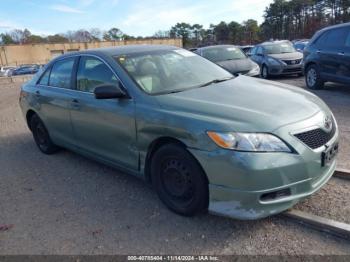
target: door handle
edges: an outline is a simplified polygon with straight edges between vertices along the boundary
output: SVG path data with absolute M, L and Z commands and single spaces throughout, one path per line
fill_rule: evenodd
M 80 105 L 78 100 L 77 99 L 73 99 L 71 103 L 71 104 L 72 109 L 80 109 Z
M 321 50 L 317 50 L 316 53 L 319 54 L 321 53 Z
M 337 54 L 341 56 L 344 56 L 346 54 L 343 52 L 338 52 Z

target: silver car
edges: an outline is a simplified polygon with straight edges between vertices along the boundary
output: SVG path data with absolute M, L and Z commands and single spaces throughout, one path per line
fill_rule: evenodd
M 2 66 L 4 67 L 0 67 L 0 77 L 3 76 L 5 77 L 10 76 L 12 75 L 12 71 L 16 69 L 16 67 L 10 66 Z
M 251 52 L 251 59 L 255 62 L 260 66 L 260 71 L 261 77 L 266 79 L 273 75 L 288 75 L 295 74 L 302 75 L 302 68 L 303 54 L 297 51 L 293 46 L 291 42 L 287 40 L 277 41 L 265 42 L 254 47 Z

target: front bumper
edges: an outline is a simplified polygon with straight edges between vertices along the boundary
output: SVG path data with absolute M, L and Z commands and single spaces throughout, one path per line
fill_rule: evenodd
M 281 65 L 283 64 L 274 66 L 270 65 L 268 66 L 268 70 L 270 75 L 283 75 L 298 74 L 302 73 L 302 64 L 288 65 Z
M 243 152 L 222 149 L 218 149 L 214 151 L 203 151 L 195 149 L 189 149 L 202 166 L 208 177 L 209 183 L 209 212 L 238 219 L 256 219 L 261 218 L 281 212 L 291 207 L 300 200 L 312 194 L 322 187 L 330 178 L 334 172 L 336 167 L 336 159 L 334 159 L 328 164 L 322 167 L 321 160 L 321 154 L 326 148 L 326 146 L 313 150 L 304 145 L 288 132 L 289 137 L 283 137 L 298 153 L 265 153 Z M 327 146 L 338 143 L 338 130 L 327 144 Z M 290 128 L 286 126 L 275 132 L 279 136 L 284 133 Z

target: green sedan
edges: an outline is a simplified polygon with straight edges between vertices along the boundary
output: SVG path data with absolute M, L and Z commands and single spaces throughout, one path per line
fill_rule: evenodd
M 299 88 L 270 81 L 243 76 L 235 77 L 217 65 L 191 52 L 171 46 L 142 45 L 104 49 L 88 50 L 64 55 L 54 59 L 39 73 L 21 88 L 20 103 L 25 119 L 39 149 L 46 154 L 53 154 L 62 147 L 71 150 L 144 179 L 153 185 L 163 203 L 176 213 L 189 216 L 208 211 L 213 213 L 240 219 L 256 219 L 278 213 L 289 208 L 302 199 L 314 193 L 327 182 L 335 170 L 339 136 L 337 124 L 332 113 L 323 101 L 316 96 Z

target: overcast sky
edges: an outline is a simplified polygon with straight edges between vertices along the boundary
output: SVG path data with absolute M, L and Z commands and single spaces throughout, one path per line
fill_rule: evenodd
M 229 22 L 234 21 L 241 22 L 250 18 L 257 20 L 260 24 L 263 20 L 263 14 L 266 7 L 273 1 L 268 0 L 172 0 L 58 0 L 3 0 L 0 4 L 0 32 L 5 32 L 17 28 L 21 29 L 28 28 L 32 33 L 39 34 L 48 34 L 61 33 L 71 30 L 97 28 L 107 30 L 113 27 L 117 27 L 127 34 L 137 36 L 147 36 L 152 35 L 159 30 L 167 30 L 177 22 L 198 23 L 208 27 L 211 22 L 215 24 L 221 21 Z

